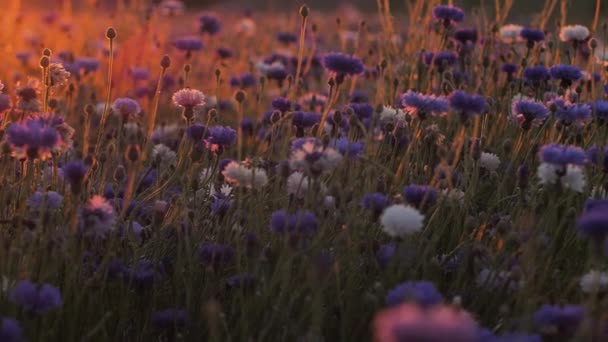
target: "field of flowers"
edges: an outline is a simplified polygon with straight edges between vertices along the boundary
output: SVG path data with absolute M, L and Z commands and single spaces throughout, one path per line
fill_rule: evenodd
M 543 10 L 522 26 L 511 23 L 509 13 L 514 0 L 496 0 L 491 7 L 468 11 L 439 0 L 408 0 L 405 12 L 391 11 L 388 0 L 377 0 L 377 12 L 363 13 L 348 5 L 332 13 L 303 6 L 291 12 L 219 9 L 201 12 L 174 0 L 153 4 L 145 0 L 117 1 L 115 8 L 93 0 L 72 8 L 70 1 L 59 1 L 51 11 L 17 0 L 3 0 L 0 36 L 0 342 L 29 341 L 303 341 L 451 342 L 608 341 L 608 44 L 608 25 L 602 22 L 600 0 L 586 23 L 570 22 L 568 12 L 577 9 L 566 0 L 546 0 Z

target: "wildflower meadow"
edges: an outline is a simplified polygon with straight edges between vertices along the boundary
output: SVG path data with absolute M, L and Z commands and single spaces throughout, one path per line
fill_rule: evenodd
M 537 0 L 544 5 L 534 14 L 516 8 L 523 0 L 467 1 L 413 0 L 364 2 L 376 10 L 359 10 L 355 0 L 315 7 L 296 0 L 278 8 L 253 1 L 246 3 L 164 0 L 69 1 L 0 0 L 0 341 L 230 341 L 521 342 L 608 341 L 608 0 Z

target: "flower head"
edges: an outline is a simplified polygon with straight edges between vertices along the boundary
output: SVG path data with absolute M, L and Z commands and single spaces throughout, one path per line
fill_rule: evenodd
M 351 76 L 361 74 L 365 69 L 363 62 L 359 58 L 349 55 L 337 52 L 331 52 L 324 56 L 323 61 L 323 66 L 330 72 L 334 73 L 338 75 L 347 76 Z
M 177 329 L 182 329 L 186 327 L 189 323 L 188 315 L 184 309 L 172 308 L 153 312 L 151 318 L 151 323 L 157 330 L 166 331 L 171 331 Z
M 314 175 L 330 172 L 339 165 L 343 158 L 341 154 L 334 149 L 329 147 L 325 148 L 310 142 L 305 142 L 302 147 L 294 151 L 290 159 L 290 166 L 295 170 L 309 172 Z
M 192 36 L 183 36 L 185 37 L 180 37 L 176 39 L 173 43 L 175 47 L 179 50 L 189 53 L 193 51 L 198 51 L 202 50 L 204 46 L 202 42 L 198 37 Z
M 200 15 L 198 19 L 199 23 L 199 30 L 201 33 L 205 33 L 210 35 L 214 35 L 220 32 L 221 28 L 221 22 L 219 18 L 215 14 L 209 13 L 205 13 Z
M 408 203 L 415 207 L 419 209 L 425 209 L 431 207 L 435 204 L 437 200 L 438 194 L 436 189 L 432 187 L 423 185 L 416 185 L 412 184 L 404 187 L 403 192 L 404 197 Z
M 111 107 L 114 114 L 123 118 L 124 121 L 126 121 L 130 118 L 135 118 L 139 117 L 141 112 L 141 108 L 138 102 L 132 99 L 128 98 L 119 98 L 114 101 Z
M 582 321 L 584 317 L 585 311 L 583 307 L 576 305 L 557 306 L 551 305 L 544 305 L 534 313 L 534 320 L 542 329 L 556 329 L 561 334 L 569 334 L 575 332 Z
M 545 39 L 545 35 L 543 31 L 539 29 L 525 28 L 520 31 L 520 35 L 525 41 L 535 43 L 542 41 Z
M 582 25 L 568 25 L 561 28 L 559 35 L 560 40 L 565 42 L 582 41 L 586 40 L 590 36 L 590 32 L 588 28 Z
M 90 199 L 88 204 L 82 208 L 80 215 L 80 230 L 84 236 L 96 238 L 99 237 L 105 237 L 109 233 L 115 229 L 116 215 L 112 206 L 108 203 L 104 197 L 96 195 Z
M 404 110 L 413 115 L 415 115 L 422 119 L 426 118 L 428 115 L 437 116 L 446 114 L 449 108 L 448 100 L 443 97 L 438 97 L 434 95 L 424 95 L 410 90 L 399 97 L 400 103 Z
M 28 312 L 38 314 L 43 314 L 61 307 L 63 303 L 62 297 L 59 289 L 49 284 L 38 285 L 28 280 L 22 280 L 17 283 L 14 288 L 10 291 L 9 298 L 10 301 L 18 305 Z
M 583 76 L 582 72 L 578 67 L 565 64 L 559 64 L 551 67 L 550 72 L 552 78 L 561 80 L 562 84 L 569 85 L 573 82 L 580 80 Z
M 29 197 L 27 201 L 28 206 L 33 209 L 41 209 L 44 203 L 48 209 L 57 209 L 61 207 L 63 200 L 63 196 L 56 192 L 52 191 L 40 192 L 42 191 L 37 191 Z
M 237 132 L 233 128 L 225 126 L 215 126 L 208 129 L 208 134 L 205 141 L 206 143 L 213 151 L 234 145 L 237 139 Z
M 549 71 L 546 67 L 540 65 L 538 66 L 533 66 L 527 67 L 524 69 L 523 76 L 525 80 L 532 82 L 537 82 L 535 83 L 543 82 L 549 80 L 550 76 L 550 72 Z
M 205 104 L 205 95 L 200 91 L 195 89 L 189 88 L 184 88 L 177 91 L 173 94 L 172 99 L 173 103 L 177 106 L 183 107 L 188 110 L 192 110 Z
M 454 6 L 444 5 L 438 5 L 433 8 L 433 15 L 435 19 L 442 21 L 446 23 L 459 22 L 463 22 L 465 14 L 463 10 L 459 8 Z
M 385 301 L 388 306 L 396 306 L 406 302 L 413 302 L 423 307 L 427 307 L 443 303 L 444 298 L 433 283 L 429 281 L 409 281 L 400 284 L 388 292 Z
M 400 237 L 415 233 L 421 230 L 423 226 L 424 216 L 415 208 L 408 206 L 397 204 L 386 208 L 380 218 L 383 231 L 389 235 L 395 237 Z
M 608 212 L 605 207 L 600 206 L 592 209 L 583 213 L 581 217 L 578 219 L 577 224 L 579 231 L 586 236 L 601 241 L 605 240 L 606 235 L 608 235 Z
M 286 233 L 307 236 L 314 234 L 318 228 L 318 222 L 316 217 L 312 212 L 305 210 L 299 210 L 293 214 L 288 214 L 286 211 L 282 210 L 273 212 L 270 221 L 270 227 L 274 232 L 281 233 Z
M 587 162 L 587 155 L 584 150 L 578 147 L 574 146 L 563 145 L 555 144 L 550 144 L 542 147 L 539 153 L 541 160 L 545 163 L 562 166 L 569 164 L 578 165 L 585 165 Z
M 460 113 L 462 121 L 466 121 L 470 116 L 483 114 L 488 108 L 488 104 L 483 96 L 474 94 L 469 94 L 459 90 L 452 92 L 449 98 L 450 108 L 455 112 Z
M 518 125 L 524 129 L 528 129 L 533 126 L 538 126 L 545 122 L 545 120 L 549 117 L 550 113 L 547 107 L 543 103 L 535 101 L 531 99 L 520 98 L 512 100 L 511 113 L 511 121 Z
M 502 40 L 506 43 L 512 43 L 516 41 L 521 37 L 520 34 L 523 29 L 523 27 L 519 25 L 509 24 L 502 26 L 499 31 L 500 36 Z
M 19 123 L 14 123 L 9 126 L 6 132 L 7 137 L 7 141 L 11 147 L 15 155 L 20 158 L 39 159 L 44 160 L 51 157 L 51 152 L 59 148 L 61 142 L 61 138 L 56 128 L 50 125 L 41 117 L 31 117 Z
M 227 165 L 222 173 L 226 181 L 227 182 L 235 186 L 250 188 L 260 188 L 264 186 L 268 183 L 268 178 L 265 170 L 258 168 L 249 168 L 242 164 L 234 161 Z

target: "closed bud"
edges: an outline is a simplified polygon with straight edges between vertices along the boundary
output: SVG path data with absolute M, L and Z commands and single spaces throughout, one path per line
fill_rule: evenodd
M 50 49 L 46 48 L 45 48 L 42 53 L 43 56 L 51 57 L 52 53 L 52 51 Z
M 309 9 L 306 5 L 302 5 L 300 8 L 299 12 L 302 17 L 304 18 L 308 17 L 309 13 Z
M 592 38 L 589 43 L 589 45 L 591 48 L 592 49 L 596 49 L 598 45 L 597 40 L 594 38 Z
M 161 59 L 161 60 L 160 64 L 163 69 L 165 69 L 169 68 L 171 64 L 171 60 L 169 56 L 168 55 L 164 55 Z
M 127 149 L 126 158 L 131 162 L 135 162 L 139 160 L 140 155 L 140 151 L 139 146 L 135 144 L 131 144 Z
M 113 27 L 109 27 L 106 32 L 106 37 L 111 40 L 115 38 L 116 38 L 117 34 L 116 30 Z
M 87 116 L 90 116 L 94 114 L 95 113 L 95 109 L 93 105 L 89 104 L 87 104 L 84 109 L 85 114 L 87 114 Z
M 40 59 L 40 63 L 39 61 L 40 67 L 44 68 L 48 68 L 50 64 L 50 60 L 49 56 L 43 55 Z
M 183 69 L 185 73 L 189 73 L 191 70 L 191 65 L 189 64 L 185 64 L 183 68 Z
M 118 165 L 115 170 L 113 176 L 114 180 L 119 183 L 125 180 L 126 178 L 126 171 L 123 165 Z
M 241 90 L 238 90 L 235 95 L 235 100 L 240 103 L 244 102 L 246 98 L 246 94 L 245 91 Z

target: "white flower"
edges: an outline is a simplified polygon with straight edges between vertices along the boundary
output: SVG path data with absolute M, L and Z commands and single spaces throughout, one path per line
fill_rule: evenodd
M 559 180 L 563 187 L 577 192 L 582 193 L 585 185 L 585 177 L 583 169 L 579 166 L 573 165 L 569 165 L 566 167 L 565 174 L 560 175 L 560 172 L 563 172 L 563 167 L 547 163 L 541 163 L 538 168 L 537 175 L 541 184 L 556 184 Z
M 487 170 L 488 171 L 493 172 L 497 170 L 500 164 L 500 160 L 498 156 L 497 155 L 492 153 L 482 152 L 480 156 L 479 163 L 480 167 Z
M 380 120 L 384 123 L 405 122 L 406 117 L 406 113 L 403 110 L 394 108 L 389 106 L 384 106 L 382 111 L 380 114 Z
M 508 43 L 512 43 L 521 39 L 520 34 L 523 29 L 523 27 L 519 25 L 509 24 L 508 25 L 502 26 L 499 31 L 501 39 L 505 42 Z
M 561 40 L 565 42 L 570 41 L 582 41 L 588 38 L 590 34 L 590 32 L 588 28 L 582 25 L 568 25 L 561 28 L 559 36 Z
M 223 184 L 219 187 L 218 191 L 217 186 L 213 186 L 213 184 L 210 188 L 210 196 L 214 197 L 215 198 L 226 198 L 230 196 L 232 192 L 233 188 L 229 185 L 227 184 Z
M 341 154 L 332 148 L 320 146 L 312 142 L 306 142 L 302 147 L 293 152 L 290 162 L 290 166 L 295 170 L 302 171 L 307 170 L 315 174 L 326 172 L 329 172 L 339 165 L 343 158 Z
M 608 288 L 608 275 L 606 272 L 602 272 L 594 270 L 591 270 L 586 274 L 581 277 L 580 283 L 581 290 L 585 293 L 593 293 L 601 291 L 606 291 Z
M 268 182 L 268 178 L 266 172 L 260 168 L 249 168 L 237 162 L 233 161 L 226 166 L 222 174 L 223 174 L 227 182 L 237 186 L 249 188 L 259 188 L 265 186 Z
M 381 225 L 384 232 L 393 237 L 400 237 L 420 231 L 423 227 L 424 215 L 422 214 L 416 209 L 412 207 L 399 204 L 397 205 L 393 205 L 385 209 L 380 218 Z
M 287 191 L 289 195 L 293 195 L 298 198 L 303 198 L 305 195 L 309 187 L 309 179 L 301 172 L 294 172 L 288 177 L 287 182 Z
M 172 100 L 175 105 L 183 107 L 189 110 L 192 110 L 197 107 L 203 106 L 205 103 L 205 95 L 201 91 L 194 89 L 189 88 L 185 88 L 175 92 L 172 97 Z
M 325 196 L 323 204 L 328 209 L 334 209 L 336 204 L 336 200 L 335 199 L 333 196 L 327 195 L 329 196 Z
M 49 69 L 49 73 L 51 82 L 51 86 L 61 86 L 66 84 L 68 80 L 71 75 L 71 73 L 67 71 L 61 63 L 51 63 Z
M 477 277 L 476 282 L 478 286 L 491 289 L 495 289 L 504 288 L 508 283 L 509 289 L 514 290 L 521 288 L 524 284 L 523 280 L 516 281 L 512 276 L 511 272 L 507 271 L 500 271 L 492 270 L 488 268 L 483 268 L 479 273 Z
M 153 147 L 152 152 L 152 158 L 158 162 L 160 167 L 164 169 L 168 168 L 169 166 L 174 165 L 177 158 L 176 153 L 164 144 L 158 144 Z
M 442 193 L 448 200 L 456 202 L 462 206 L 464 204 L 465 194 L 464 192 L 460 190 L 455 188 L 451 189 L 442 189 Z

